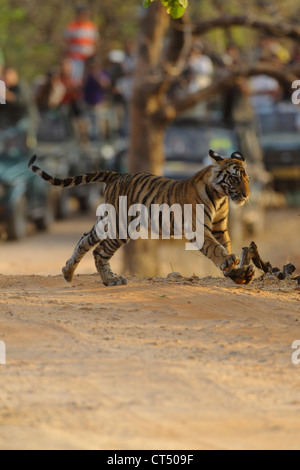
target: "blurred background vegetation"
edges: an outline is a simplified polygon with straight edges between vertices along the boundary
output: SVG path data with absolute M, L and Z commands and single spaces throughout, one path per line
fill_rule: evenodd
M 60 58 L 63 50 L 63 32 L 66 25 L 74 16 L 74 9 L 78 3 L 88 4 L 91 8 L 93 20 L 99 25 L 101 40 L 101 55 L 106 58 L 108 50 L 121 48 L 127 40 L 135 40 L 138 31 L 139 19 L 142 10 L 142 0 L 87 0 L 83 2 L 76 0 L 70 0 L 63 2 L 56 0 L 42 3 L 37 0 L 0 0 L 0 48 L 4 53 L 7 65 L 16 67 L 23 78 L 29 80 L 56 64 Z M 271 1 L 261 0 L 230 0 L 225 3 L 219 0 L 190 0 L 188 13 L 193 20 L 215 17 L 221 14 L 250 14 L 276 22 L 286 20 L 295 21 L 299 16 L 300 6 L 298 0 Z M 216 51 L 221 53 L 230 41 L 234 42 L 245 51 L 251 51 L 257 38 L 257 31 L 246 30 L 242 27 L 235 27 L 230 30 L 216 29 L 207 34 L 207 38 Z
M 77 0 L 69 0 L 65 2 L 54 0 L 42 4 L 37 0 L 0 0 L 0 47 L 5 55 L 7 65 L 16 67 L 23 78 L 29 80 L 56 64 L 61 58 L 64 43 L 63 32 L 67 23 L 73 19 L 75 6 L 79 4 Z M 100 0 L 90 0 L 82 3 L 89 4 L 92 12 L 93 21 L 99 25 L 101 36 L 101 53 L 105 56 L 108 51 L 115 48 L 121 48 L 125 41 L 135 38 L 138 26 L 138 11 L 141 6 L 139 0 Z

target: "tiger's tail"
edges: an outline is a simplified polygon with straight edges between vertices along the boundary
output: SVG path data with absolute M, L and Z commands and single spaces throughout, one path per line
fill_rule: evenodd
M 97 183 L 101 182 L 108 183 L 118 178 L 119 174 L 114 172 L 106 171 L 97 172 L 84 174 L 79 176 L 66 178 L 63 179 L 59 178 L 55 178 L 51 176 L 47 173 L 38 167 L 34 165 L 35 161 L 37 160 L 37 156 L 34 156 L 29 162 L 28 166 L 31 171 L 50 184 L 54 186 L 66 188 L 83 185 Z

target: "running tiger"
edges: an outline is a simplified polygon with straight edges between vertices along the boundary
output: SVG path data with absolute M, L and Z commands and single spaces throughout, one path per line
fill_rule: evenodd
M 211 149 L 209 153 L 213 163 L 190 179 L 185 181 L 177 181 L 148 174 L 121 174 L 109 171 L 105 171 L 83 175 L 72 178 L 60 179 L 52 177 L 34 165 L 37 157 L 33 157 L 29 164 L 30 170 L 52 185 L 67 188 L 79 185 L 102 182 L 106 183 L 105 196 L 105 203 L 114 206 L 118 217 L 118 207 L 119 197 L 124 196 L 128 197 L 128 206 L 139 203 L 149 208 L 154 204 L 182 205 L 190 204 L 194 207 L 198 204 L 204 205 L 204 245 L 200 251 L 237 284 L 248 284 L 254 279 L 254 266 L 245 266 L 238 268 L 240 261 L 237 256 L 231 253 L 231 244 L 228 227 L 229 198 L 238 205 L 243 205 L 250 196 L 249 181 L 245 168 L 245 159 L 241 153 L 237 152 L 233 153 L 231 158 L 223 158 Z M 89 251 L 94 248 L 94 257 L 97 270 L 105 286 L 114 286 L 128 284 L 126 279 L 113 273 L 110 266 L 110 261 L 112 257 L 120 247 L 126 244 L 129 240 L 112 239 L 100 240 L 97 234 L 97 223 L 90 232 L 82 236 L 72 256 L 63 269 L 64 279 L 68 282 L 72 281 L 75 271 L 80 262 Z

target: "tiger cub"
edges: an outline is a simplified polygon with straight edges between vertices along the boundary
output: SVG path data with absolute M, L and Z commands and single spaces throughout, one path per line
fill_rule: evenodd
M 237 284 L 248 284 L 254 279 L 254 266 L 245 266 L 238 268 L 240 261 L 237 256 L 231 253 L 231 244 L 228 228 L 229 198 L 238 205 L 244 204 L 250 196 L 249 181 L 245 168 L 245 159 L 241 153 L 237 152 L 233 153 L 231 158 L 223 158 L 211 149 L 209 153 L 213 164 L 204 169 L 188 180 L 178 181 L 143 173 L 133 174 L 121 174 L 109 171 L 104 171 L 82 175 L 72 178 L 60 179 L 52 177 L 34 165 L 37 157 L 33 157 L 29 163 L 30 170 L 52 185 L 67 188 L 80 185 L 102 182 L 106 183 L 105 196 L 105 203 L 114 206 L 118 215 L 119 198 L 123 196 L 127 197 L 128 206 L 139 203 L 149 208 L 154 204 L 160 205 L 167 204 L 171 206 L 178 203 L 183 208 L 185 204 L 191 204 L 194 210 L 195 204 L 202 204 L 204 208 L 204 243 L 200 251 Z M 110 266 L 110 260 L 119 248 L 127 243 L 129 239 L 112 238 L 100 239 L 98 233 L 96 224 L 89 233 L 83 235 L 78 244 L 72 256 L 67 262 L 63 270 L 64 279 L 68 282 L 72 281 L 76 269 L 83 257 L 93 248 L 96 267 L 105 286 L 114 286 L 128 284 L 126 279 L 113 273 Z

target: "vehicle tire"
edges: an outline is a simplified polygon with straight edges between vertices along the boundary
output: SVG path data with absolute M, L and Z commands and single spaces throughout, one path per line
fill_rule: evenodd
M 27 208 L 27 200 L 25 196 L 23 196 L 15 203 L 12 209 L 12 213 L 10 218 L 7 223 L 7 232 L 8 240 L 19 240 L 25 237 L 27 233 L 27 218 L 26 214 Z

